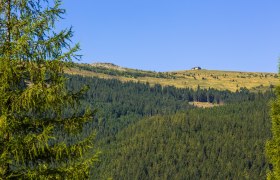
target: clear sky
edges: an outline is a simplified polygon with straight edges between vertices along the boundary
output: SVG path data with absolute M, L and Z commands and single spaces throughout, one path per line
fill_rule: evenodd
M 278 72 L 278 60 L 280 56 L 280 0 L 70 0 L 64 0 L 62 7 L 66 9 L 67 13 L 59 24 L 59 28 L 73 26 L 75 33 L 74 42 L 81 43 L 83 57 L 82 62 L 86 63 L 101 62 L 110 62 L 121 66 L 147 70 L 166 71 L 190 69 L 194 66 L 200 66 L 207 69 L 224 70 L 271 72 Z

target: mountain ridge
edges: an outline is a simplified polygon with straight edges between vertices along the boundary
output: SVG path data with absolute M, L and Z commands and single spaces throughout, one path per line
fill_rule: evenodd
M 262 73 L 275 74 L 279 74 L 274 72 L 258 71 L 253 71 L 235 70 L 230 70 L 224 69 L 226 70 L 218 69 L 209 69 L 202 67 L 204 66 L 200 66 L 190 67 L 185 69 L 171 70 L 165 71 L 147 70 L 135 68 L 128 67 L 122 66 L 109 62 L 94 62 L 92 63 L 78 63 L 80 64 L 94 66 L 107 68 L 111 69 L 109 68 L 115 69 L 113 68 L 118 68 L 126 70 L 131 70 L 152 72 L 159 73 L 170 73 L 174 72 L 189 71 L 193 70 L 196 71 L 205 70 L 210 71 L 214 71 L 231 72 L 248 73 Z M 202 69 L 196 70 L 193 69 L 197 67 L 199 67 Z
M 264 91 L 275 86 L 279 84 L 278 75 L 277 73 L 258 72 L 226 71 L 218 70 L 209 70 L 205 69 L 197 70 L 183 70 L 164 72 L 149 71 L 129 68 L 122 67 L 111 63 L 101 63 L 97 63 L 89 64 L 74 64 L 72 68 L 66 69 L 66 73 L 79 75 L 86 76 L 91 76 L 108 79 L 117 79 L 124 82 L 131 81 L 141 83 L 148 83 L 152 85 L 156 84 L 160 84 L 164 86 L 174 86 L 180 88 L 191 88 L 195 89 L 199 87 L 205 89 L 212 88 L 220 90 L 229 90 L 233 92 L 241 89 L 239 88 L 246 88 L 252 91 Z

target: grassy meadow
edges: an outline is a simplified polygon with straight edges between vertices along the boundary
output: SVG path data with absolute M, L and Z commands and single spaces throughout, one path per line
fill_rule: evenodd
M 106 63 L 105 62 L 103 67 L 101 62 L 98 66 L 94 65 L 81 65 L 84 66 L 88 66 L 96 70 L 96 69 L 101 68 L 102 70 L 106 70 L 106 72 L 94 71 L 87 70 L 80 68 L 80 65 L 65 70 L 67 73 L 75 75 L 76 74 L 84 76 L 97 77 L 107 79 L 117 79 L 126 82 L 128 81 L 144 83 L 148 83 L 152 85 L 156 84 L 160 84 L 164 86 L 174 86 L 178 88 L 191 88 L 196 89 L 199 85 L 199 87 L 204 89 L 213 88 L 220 90 L 229 90 L 233 92 L 242 88 L 246 88 L 252 91 L 264 91 L 271 87 L 276 86 L 279 82 L 277 73 L 250 72 L 227 71 L 209 70 L 187 70 L 168 72 L 160 72 L 161 76 L 158 76 L 159 72 L 147 71 L 132 69 L 124 68 Z M 140 76 L 123 75 L 122 76 L 123 72 L 134 73 L 143 74 Z M 121 75 L 112 75 L 111 71 L 118 72 L 122 73 Z

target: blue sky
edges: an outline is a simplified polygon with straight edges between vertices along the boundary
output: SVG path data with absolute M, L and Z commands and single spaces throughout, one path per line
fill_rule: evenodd
M 67 13 L 59 24 L 58 28 L 73 26 L 75 33 L 73 41 L 81 43 L 83 57 L 82 62 L 86 63 L 101 62 L 110 62 L 122 66 L 140 69 L 160 71 L 168 71 L 189 69 L 194 66 L 200 66 L 207 69 L 224 70 L 271 72 L 278 72 L 278 60 L 280 56 L 280 0 L 274 0 L 193 0 L 94 0 L 68 1 L 64 0 L 62 7 L 66 9 Z

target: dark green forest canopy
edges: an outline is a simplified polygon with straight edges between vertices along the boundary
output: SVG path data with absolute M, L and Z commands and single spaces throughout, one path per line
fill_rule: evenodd
M 270 135 L 270 122 L 267 111 L 268 109 L 259 102 L 249 103 L 234 104 L 210 109 L 196 109 L 190 110 L 185 113 L 176 113 L 175 115 L 157 116 L 149 118 L 145 118 L 119 132 L 114 143 L 103 150 L 105 155 L 99 165 L 98 174 L 102 177 L 112 177 L 115 179 L 265 179 L 267 166 L 264 153 L 264 147 L 265 141 Z
M 199 179 L 207 178 L 216 179 L 264 179 L 267 165 L 264 154 L 264 143 L 270 136 L 270 123 L 268 109 L 268 103 L 274 96 L 271 91 L 264 93 L 252 93 L 245 89 L 235 93 L 227 91 L 220 91 L 213 89 L 204 90 L 180 89 L 173 87 L 163 87 L 159 85 L 152 86 L 145 84 L 129 82 L 123 83 L 117 80 L 108 80 L 90 77 L 74 76 L 68 76 L 68 89 L 74 91 L 86 83 L 90 88 L 83 100 L 85 104 L 91 103 L 93 109 L 97 109 L 98 116 L 93 126 L 97 127 L 98 134 L 97 139 L 98 147 L 104 151 L 97 169 L 92 169 L 92 177 L 96 179 L 112 177 L 116 179 Z M 224 106 L 207 109 L 195 108 L 187 102 L 195 100 L 205 102 L 225 102 Z
M 245 88 L 235 93 L 228 91 L 220 91 L 213 89 L 199 89 L 195 90 L 187 88 L 183 89 L 176 88 L 172 86 L 164 87 L 160 85 L 151 86 L 148 84 L 129 82 L 124 83 L 118 80 L 112 79 L 108 80 L 92 77 L 85 77 L 77 75 L 73 76 L 68 76 L 67 88 L 71 91 L 75 91 L 85 85 L 89 86 L 89 90 L 84 97 L 84 102 L 85 106 L 91 104 L 93 109 L 98 109 L 99 118 L 99 124 L 103 124 L 99 128 L 99 134 L 107 135 L 116 133 L 121 128 L 130 124 L 141 117 L 162 114 L 171 114 L 179 111 L 183 111 L 194 108 L 187 102 L 194 101 L 219 103 L 222 102 L 228 104 L 228 103 L 239 102 L 252 101 L 272 96 L 271 92 L 269 91 L 265 93 L 252 93 Z

